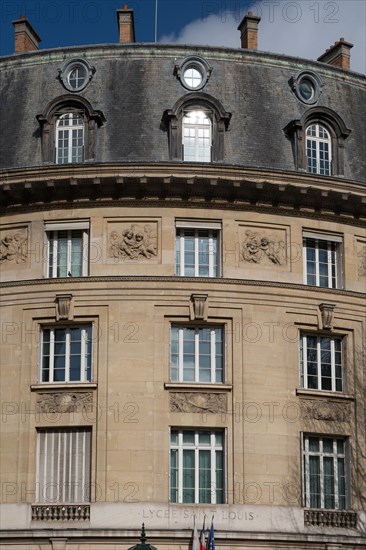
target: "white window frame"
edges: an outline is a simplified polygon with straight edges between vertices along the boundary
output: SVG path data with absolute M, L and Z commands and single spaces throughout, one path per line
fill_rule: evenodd
M 55 149 L 55 156 L 56 154 L 55 163 L 60 164 L 80 163 L 84 161 L 85 153 L 85 127 L 84 114 L 81 112 L 74 112 L 70 111 L 59 115 L 56 122 Z M 82 131 L 82 154 L 73 159 L 73 149 L 79 149 L 79 144 L 75 147 L 73 144 L 75 139 L 80 140 L 79 132 Z M 66 118 L 71 119 L 72 124 L 63 126 L 59 123 Z M 60 147 L 59 142 L 60 138 L 64 144 L 66 138 L 69 145 Z M 62 154 L 62 159 L 59 159 L 59 151 L 67 152 L 67 155 Z M 79 117 L 76 123 L 72 118 L 75 116 Z
M 308 285 L 320 287 L 320 278 L 319 245 L 319 241 L 327 242 L 327 278 L 328 286 L 323 288 L 342 288 L 343 284 L 343 238 L 337 235 L 311 232 L 313 231 L 303 231 L 303 263 L 304 283 Z M 308 283 L 307 260 L 307 252 L 308 248 L 307 243 L 308 238 L 315 240 L 315 285 Z M 335 263 L 332 262 L 332 245 L 334 249 Z M 332 272 L 333 264 L 335 271 L 335 280 L 333 285 L 333 277 Z
M 172 375 L 172 364 L 171 360 L 172 356 L 172 350 L 170 350 L 170 378 L 172 382 L 212 383 L 216 383 L 220 384 L 224 382 L 225 368 L 225 357 L 224 353 L 225 347 L 225 333 L 224 326 L 220 325 L 214 325 L 196 326 L 172 324 L 170 341 L 172 345 L 172 333 L 173 329 L 178 329 L 178 380 L 173 380 Z M 194 364 L 195 362 L 194 370 L 195 374 L 194 381 L 184 380 L 184 329 L 191 329 L 195 331 L 194 338 Z M 200 330 L 210 330 L 210 371 L 211 375 L 209 381 L 200 381 Z M 216 375 L 217 356 L 216 353 L 216 335 L 218 330 L 221 330 L 222 344 L 222 380 L 216 381 Z
M 40 383 L 74 383 L 91 382 L 93 378 L 93 326 L 90 322 L 89 324 L 64 326 L 42 327 L 41 331 L 40 360 L 39 379 Z M 71 345 L 70 331 L 74 328 L 81 328 L 80 379 L 78 380 L 70 380 L 70 367 Z M 55 351 L 55 330 L 65 330 L 65 363 L 64 367 L 65 371 L 65 379 L 55 381 L 54 378 L 55 371 L 54 367 Z M 44 363 L 44 336 L 46 331 L 49 331 L 50 337 L 49 348 L 50 346 L 49 361 L 49 381 L 43 381 Z M 90 347 L 90 381 L 87 376 L 88 368 L 87 360 L 88 349 L 88 344 Z M 90 339 L 87 338 L 87 330 L 90 330 Z
M 349 482 L 350 476 L 348 454 L 348 438 L 342 436 L 338 437 L 333 435 L 324 435 L 320 436 L 311 434 L 304 434 L 303 439 L 303 480 L 304 506 L 311 509 L 310 476 L 310 469 L 309 458 L 312 456 L 319 457 L 320 485 L 320 509 L 346 509 L 349 507 Z M 324 473 L 324 458 L 328 457 L 333 458 L 334 492 L 334 498 L 335 504 L 334 508 L 325 508 Z M 340 508 L 339 505 L 340 496 L 339 493 L 338 468 L 338 458 L 343 459 L 344 463 L 345 481 L 345 508 Z M 324 439 L 333 439 L 333 453 L 324 452 L 323 447 L 323 443 Z M 314 438 L 319 440 L 319 451 L 309 451 L 309 438 Z M 337 441 L 342 441 L 344 446 L 344 453 L 338 453 L 337 446 Z
M 311 389 L 323 391 L 332 391 L 340 393 L 344 391 L 344 383 L 343 346 L 342 337 L 325 336 L 308 333 L 301 333 L 300 336 L 301 341 L 300 344 L 300 379 L 301 387 L 307 389 Z M 308 363 L 307 359 L 308 337 L 312 337 L 317 339 L 317 388 L 308 388 Z M 322 389 L 322 369 L 321 346 L 321 340 L 324 338 L 330 339 L 331 363 L 331 389 Z M 336 378 L 335 374 L 336 369 L 335 352 L 335 341 L 339 341 L 341 350 L 341 362 L 340 366 L 341 370 L 341 382 L 342 386 L 340 390 L 336 390 Z
M 183 160 L 187 162 L 199 162 L 206 163 L 211 162 L 212 158 L 213 125 L 212 122 L 212 112 L 198 107 L 184 110 L 182 114 L 182 138 Z M 185 129 L 194 130 L 194 158 L 187 156 L 185 142 L 186 138 L 185 133 Z M 209 124 L 200 123 L 196 121 L 195 123 L 190 123 L 186 120 L 188 116 L 191 116 L 195 113 L 204 113 L 205 117 L 209 122 Z M 199 134 L 208 129 L 209 130 L 209 134 L 208 138 Z M 200 149 L 206 153 L 202 156 L 199 155 Z M 200 140 L 203 140 L 204 146 L 200 148 Z M 204 145 L 208 142 L 209 146 Z
M 216 451 L 220 451 L 222 454 L 223 473 L 222 478 L 223 484 L 222 489 L 222 503 L 225 503 L 226 467 L 225 453 L 226 443 L 225 431 L 218 429 L 214 430 L 210 429 L 202 429 L 198 430 L 187 428 L 171 428 L 170 435 L 174 431 L 178 431 L 178 444 L 173 444 L 170 439 L 170 459 L 169 470 L 170 474 L 169 493 L 170 501 L 171 499 L 171 455 L 173 450 L 178 452 L 177 462 L 178 466 L 178 495 L 177 504 L 185 503 L 183 499 L 183 450 L 194 450 L 195 482 L 194 493 L 195 491 L 194 504 L 200 504 L 199 495 L 199 453 L 201 450 L 205 451 L 210 450 L 211 491 L 211 502 L 205 504 L 218 504 L 216 496 Z M 210 432 L 210 445 L 204 445 L 199 443 L 199 434 L 203 432 Z M 183 432 L 194 432 L 194 444 L 191 445 L 183 443 Z M 222 437 L 222 445 L 216 446 L 216 433 L 220 433 Z
M 47 258 L 45 269 L 45 278 L 58 278 L 57 272 L 58 268 L 58 233 L 61 231 L 68 231 L 67 244 L 67 264 L 66 269 L 67 277 L 71 276 L 72 270 L 72 234 L 74 230 L 82 230 L 82 253 L 81 276 L 88 276 L 89 260 L 89 221 L 80 221 L 78 222 L 62 222 L 58 223 L 50 222 L 45 223 Z M 51 242 L 50 235 L 51 231 L 55 234 L 52 252 L 51 249 Z M 54 260 L 51 266 L 51 251 Z M 50 276 L 50 269 L 52 273 Z
M 220 266 L 221 248 L 220 244 L 222 223 L 212 222 L 208 222 L 204 224 L 199 222 L 189 221 L 180 221 L 176 220 L 176 247 L 179 238 L 179 259 L 178 256 L 178 250 L 176 249 L 176 275 L 181 276 L 189 276 L 185 274 L 186 269 L 184 260 L 185 258 L 185 230 L 194 230 L 194 277 L 199 277 L 204 276 L 199 274 L 200 267 L 199 260 L 199 231 L 208 231 L 209 247 L 209 272 L 208 277 L 220 277 Z M 216 259 L 214 253 L 214 242 L 216 240 Z M 216 230 L 216 238 L 213 235 Z
M 37 429 L 36 470 L 36 499 L 37 503 L 60 504 L 79 504 L 91 501 L 91 429 L 86 427 L 71 428 Z M 41 454 L 42 447 L 44 451 L 42 458 Z
M 307 168 L 307 172 L 320 175 L 332 175 L 332 142 L 330 133 L 328 129 L 322 124 L 318 122 L 312 122 L 307 126 L 305 134 L 306 134 L 306 150 Z M 313 141 L 315 144 L 316 171 L 310 170 L 309 164 L 308 147 L 308 141 Z M 320 164 L 321 148 L 321 144 L 328 144 L 328 154 L 329 158 L 326 162 L 324 159 L 324 163 L 327 163 L 327 168 L 321 169 Z M 316 135 L 314 136 L 308 135 L 308 130 L 315 126 Z M 319 136 L 320 129 L 324 130 L 327 134 L 329 136 L 325 138 Z

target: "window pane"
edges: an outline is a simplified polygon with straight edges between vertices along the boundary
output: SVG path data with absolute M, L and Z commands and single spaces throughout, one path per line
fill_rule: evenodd
M 195 503 L 195 473 L 194 450 L 183 450 L 183 502 L 190 503 Z

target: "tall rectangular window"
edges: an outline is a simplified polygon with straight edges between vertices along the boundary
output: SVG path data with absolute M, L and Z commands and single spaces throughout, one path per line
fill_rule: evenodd
M 303 250 L 304 262 L 304 274 L 306 284 L 327 288 L 340 288 L 342 285 L 342 237 L 324 235 L 308 232 L 304 232 Z
M 51 223 L 46 223 L 46 230 L 48 251 L 47 258 L 47 276 L 51 278 L 64 277 L 78 277 L 88 275 L 88 223 L 82 222 L 74 222 L 69 225 L 64 223 L 57 224 Z
M 68 503 L 72 504 L 90 502 L 91 460 L 91 430 L 87 428 L 68 428 L 39 430 L 37 436 L 37 503 Z
M 171 434 L 170 461 L 170 501 L 176 503 L 203 503 L 220 504 L 224 503 L 224 433 L 220 431 L 172 429 Z
M 208 112 L 197 110 L 189 110 L 184 112 L 182 124 L 183 152 L 183 158 L 185 161 L 196 162 L 211 162 L 212 131 L 212 124 Z
M 84 160 L 84 117 L 77 113 L 65 113 L 59 117 L 56 123 L 56 164 L 79 163 Z
M 322 390 L 337 391 L 341 392 L 343 390 L 342 355 L 342 342 L 340 338 L 329 337 L 306 334 L 302 334 L 300 340 L 300 358 L 301 380 L 301 386 L 305 388 Z
M 92 344 L 92 327 L 90 325 L 59 328 L 43 328 L 42 333 L 41 356 L 41 382 L 85 382 L 91 380 Z
M 212 224 L 214 228 L 204 227 L 183 227 L 177 223 L 176 238 L 176 274 L 180 276 L 193 277 L 217 277 L 220 275 L 219 270 L 219 230 L 215 227 L 220 227 L 219 224 Z
M 346 442 L 345 438 L 333 437 L 326 436 L 322 437 L 308 435 L 304 436 L 303 453 L 304 481 L 305 506 L 309 508 L 340 509 L 345 509 L 347 506 L 347 485 Z
M 171 380 L 182 382 L 196 382 L 219 383 L 223 382 L 223 327 L 192 327 L 172 326 L 171 331 L 170 361 L 171 369 Z

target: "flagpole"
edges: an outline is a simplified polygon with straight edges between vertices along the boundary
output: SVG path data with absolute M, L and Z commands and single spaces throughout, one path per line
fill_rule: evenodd
M 155 44 L 157 41 L 157 29 L 158 11 L 158 0 L 155 0 Z

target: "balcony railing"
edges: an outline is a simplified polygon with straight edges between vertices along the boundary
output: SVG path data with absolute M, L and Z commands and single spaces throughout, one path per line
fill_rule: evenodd
M 60 504 L 58 505 L 32 505 L 32 521 L 86 521 L 90 519 L 90 505 L 80 504 Z
M 350 528 L 354 529 L 357 528 L 357 512 L 342 510 L 336 510 L 314 509 L 312 510 L 304 510 L 304 520 L 305 526 L 333 527 L 346 528 Z

